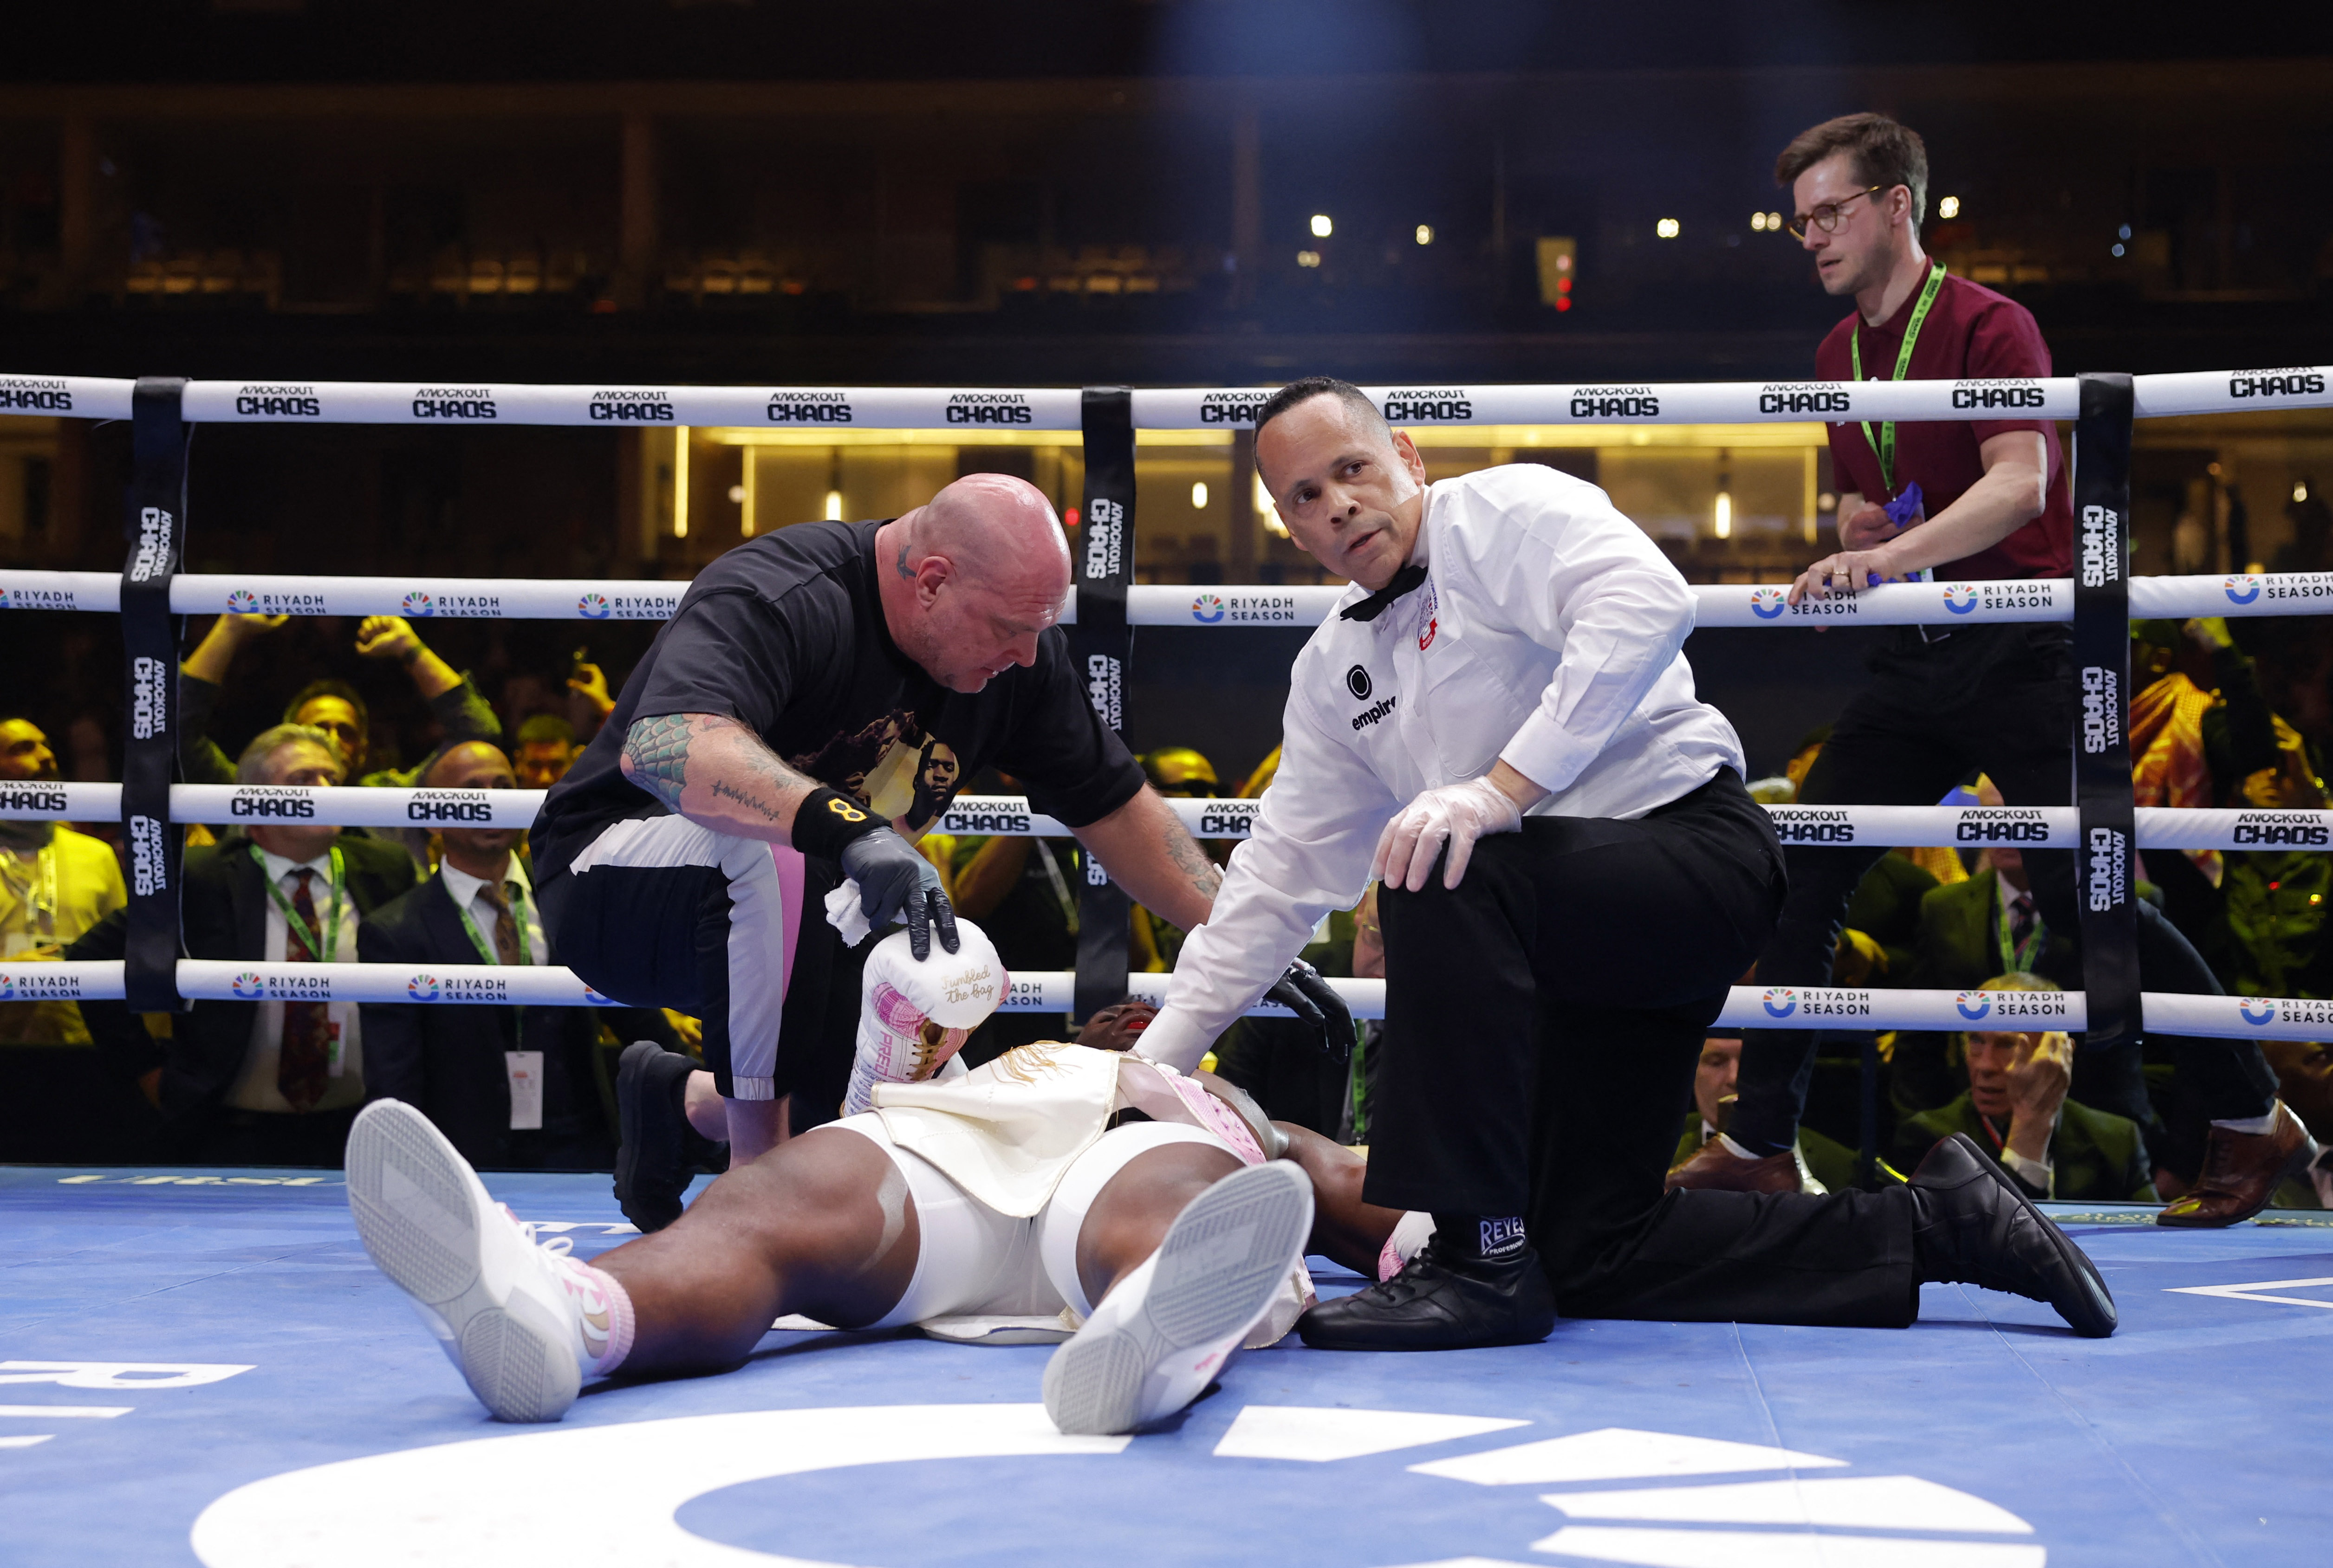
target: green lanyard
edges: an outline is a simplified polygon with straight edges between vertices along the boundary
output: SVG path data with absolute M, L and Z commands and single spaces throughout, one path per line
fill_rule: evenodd
M 1923 323 L 1940 290 L 1947 270 L 1940 263 L 1934 264 L 1921 291 L 1905 332 L 1892 379 L 1900 381 L 1906 377 Z M 1896 422 L 1883 421 L 1878 436 L 1874 439 L 1870 423 L 1865 420 L 1860 426 L 1879 460 L 1884 484 L 1892 492 L 1895 487 L 1892 474 L 1896 439 Z M 1855 380 L 1863 379 L 1859 347 L 1861 322 L 1859 316 L 1850 338 L 1851 371 Z
M 312 957 L 326 963 L 334 961 L 344 895 L 345 875 L 342 851 L 336 846 L 331 850 L 331 896 L 329 918 L 321 941 L 315 930 L 298 913 L 291 898 L 283 892 L 274 877 L 268 875 L 264 853 L 254 844 L 247 846 L 253 860 L 260 866 L 268 893 L 291 929 L 298 931 Z
M 2046 936 L 2046 929 L 2037 911 L 2031 929 L 2023 943 L 2013 945 L 2008 900 L 2004 884 L 2001 883 L 1996 872 L 1996 897 L 2001 950 L 2012 970 L 2032 973 L 2032 962 L 2040 953 Z
M 531 964 L 531 947 L 527 933 L 525 893 L 520 884 L 510 882 L 507 885 L 511 895 L 512 913 L 516 929 L 520 967 Z M 458 915 L 469 938 L 484 960 L 491 965 L 501 962 L 496 950 L 481 932 L 466 904 L 456 905 Z

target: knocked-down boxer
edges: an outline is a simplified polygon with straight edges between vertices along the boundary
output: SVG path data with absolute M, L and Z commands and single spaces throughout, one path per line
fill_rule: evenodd
M 390 1100 L 368 1106 L 351 1132 L 347 1163 L 351 1209 L 370 1257 L 415 1301 L 478 1398 L 505 1420 L 558 1420 L 589 1375 L 711 1371 L 738 1363 L 780 1315 L 802 1314 L 835 1326 L 886 1328 L 974 1315 L 1055 1321 L 1068 1335 L 1049 1362 L 1042 1390 L 1047 1410 L 1065 1432 L 1123 1432 L 1176 1411 L 1204 1391 L 1235 1347 L 1276 1342 L 1310 1302 L 1301 1260 L 1308 1248 L 1375 1276 L 1400 1215 L 1360 1204 L 1361 1158 L 1303 1129 L 1272 1123 L 1235 1088 L 1197 1082 L 1126 1050 L 1151 1013 L 1138 1004 L 1097 1014 L 1080 1043 L 1026 1046 L 967 1074 L 954 1054 L 1004 993 L 1004 971 L 983 936 L 961 922 L 961 951 L 910 961 L 904 932 L 886 940 L 868 966 L 857 1088 L 873 1106 L 791 1141 L 715 1181 L 674 1225 L 582 1263 L 498 1206 L 458 1153 L 416 1109 Z

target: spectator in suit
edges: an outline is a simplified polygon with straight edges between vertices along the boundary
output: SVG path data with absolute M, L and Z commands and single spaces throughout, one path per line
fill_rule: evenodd
M 1973 876 L 1935 888 L 1920 898 L 1908 974 L 1897 982 L 1911 987 L 1957 990 L 1981 989 L 1986 977 L 2009 972 L 2031 972 L 2061 983 L 2079 983 L 2078 953 L 2069 934 L 2048 928 L 2033 902 L 2031 879 L 2019 849 L 2005 844 L 1986 848 Z M 1900 1115 L 1932 1110 L 1949 1103 L 1961 1089 L 1946 1034 L 1907 1030 L 1899 1034 L 1890 1065 L 1890 1093 Z M 1989 779 L 1980 777 L 1976 791 L 1981 804 L 2001 807 L 2002 798 Z M 2088 1075 L 2078 1056 L 2078 1073 Z
M 1741 1037 L 1713 1036 L 1705 1039 L 1695 1077 L 1694 1108 L 1687 1112 L 1672 1168 L 1689 1160 L 1704 1144 L 1724 1131 L 1733 1107 L 1743 1043 Z M 1846 1191 L 1856 1185 L 1856 1152 L 1802 1123 L 1796 1150 L 1802 1190 L 1810 1192 Z
M 1970 1087 L 1945 1106 L 1915 1115 L 1898 1125 L 1894 1158 L 1899 1168 L 1913 1169 L 1939 1142 L 1962 1133 L 1996 1160 L 2031 1198 L 2079 1201 L 2159 1201 L 2141 1128 L 2127 1118 L 2089 1108 L 2069 1097 L 2074 1052 L 2064 1033 L 2002 1030 L 1960 1034 Z M 1981 989 L 1996 991 L 2058 991 L 2058 984 L 2030 973 L 2013 971 L 1990 978 Z
M 600 1060 L 602 1015 L 594 1009 L 456 1004 L 364 1004 L 370 1098 L 397 1098 L 419 1108 L 476 1167 L 500 1169 L 611 1170 L 616 1133 L 600 1089 L 609 1077 Z M 443 829 L 441 863 L 435 875 L 370 913 L 358 932 L 363 961 L 414 966 L 491 964 L 517 966 L 555 964 L 521 846 L 524 828 Z M 512 764 L 497 748 L 476 741 L 452 747 L 429 762 L 420 782 L 429 788 L 485 789 L 516 789 Z M 667 1047 L 674 1039 L 660 1013 L 626 1009 L 619 1021 L 627 1039 L 644 1032 Z
M 0 960 L 13 963 L 54 960 L 72 942 L 127 900 L 119 862 L 108 843 L 51 820 L 0 821 Z M 59 779 L 59 763 L 44 732 L 28 718 L 0 718 L 0 797 L 36 797 Z M 76 1004 L 70 1000 L 0 1001 L 0 1044 L 88 1045 L 91 1039 Z
M 121 1002 L 86 1002 L 82 1011 L 99 1045 L 121 1064 L 166 1117 L 164 1152 L 169 1157 L 218 1164 L 339 1166 L 349 1127 L 365 1097 L 364 1045 L 359 1009 L 353 1003 L 270 999 L 197 1001 L 175 1018 L 172 1039 L 156 1042 Z M 288 822 L 230 830 L 215 844 L 188 850 L 181 879 L 182 937 L 190 958 L 249 962 L 357 962 L 360 918 L 413 885 L 416 869 L 397 844 L 350 836 L 331 826 Z M 313 727 L 283 723 L 264 732 L 245 750 L 234 775 L 243 784 L 330 786 L 345 778 L 341 754 L 329 735 Z M 123 957 L 125 918 L 117 912 L 73 945 L 67 958 L 110 961 Z

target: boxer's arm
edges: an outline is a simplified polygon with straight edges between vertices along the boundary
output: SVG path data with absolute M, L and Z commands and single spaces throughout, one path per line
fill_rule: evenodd
M 748 728 L 733 718 L 687 712 L 643 718 L 629 726 L 619 763 L 625 777 L 677 813 L 718 833 L 790 845 L 794 816 L 803 801 L 821 783 L 789 768 Z
M 1073 830 L 1077 837 L 1136 902 L 1186 932 L 1205 922 L 1223 875 L 1154 789 L 1147 784 L 1126 804 L 1095 822 Z

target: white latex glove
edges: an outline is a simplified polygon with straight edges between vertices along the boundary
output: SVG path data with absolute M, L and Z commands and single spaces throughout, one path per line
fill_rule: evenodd
M 1522 820 L 1521 808 L 1486 775 L 1463 783 L 1426 790 L 1389 821 L 1382 833 L 1373 863 L 1372 878 L 1414 892 L 1424 889 L 1444 842 L 1449 846 L 1444 881 L 1445 888 L 1455 889 L 1462 877 L 1477 839 L 1487 835 L 1519 831 Z

